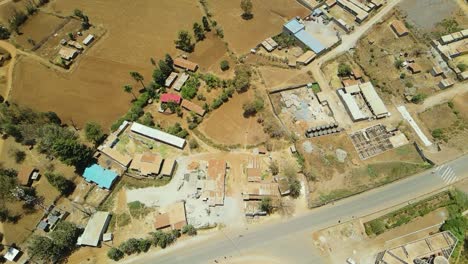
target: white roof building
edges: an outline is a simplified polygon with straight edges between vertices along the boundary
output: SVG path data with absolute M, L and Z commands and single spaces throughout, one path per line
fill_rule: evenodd
M 6 260 L 14 262 L 20 252 L 18 249 L 11 247 L 10 246 L 4 256 L 4 257 Z
M 104 232 L 107 228 L 110 220 L 110 213 L 108 212 L 98 211 L 91 216 L 83 233 L 78 239 L 77 245 L 93 246 L 96 247 L 102 239 Z
M 90 34 L 81 42 L 85 45 L 89 45 L 94 39 L 94 35 Z
M 352 94 L 345 91 L 345 89 L 340 89 L 339 88 L 338 93 L 343 102 L 353 121 L 357 121 L 364 120 L 368 118 L 368 116 L 363 113 L 360 108 Z
M 185 73 L 181 73 L 179 77 L 176 81 L 173 86 L 173 89 L 177 91 L 180 91 L 182 87 L 188 79 L 189 79 L 190 75 Z
M 131 127 L 131 131 L 133 132 L 164 143 L 183 149 L 186 143 L 186 140 L 182 138 L 178 137 L 162 131 L 160 130 L 145 126 L 134 122 Z
M 368 82 L 359 85 L 364 98 L 368 104 L 371 110 L 377 118 L 379 118 L 384 117 L 389 115 L 389 113 L 384 103 L 375 90 L 372 84 L 373 83 Z
M 176 72 L 171 72 L 171 74 L 169 75 L 165 81 L 165 87 L 170 87 L 176 79 L 178 76 Z

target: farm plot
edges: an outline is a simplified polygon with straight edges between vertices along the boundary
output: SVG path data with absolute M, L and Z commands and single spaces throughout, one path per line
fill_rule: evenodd
M 80 127 L 88 121 L 96 121 L 107 127 L 127 110 L 132 95 L 122 92 L 122 85 L 130 81 L 128 73 L 130 69 L 126 66 L 119 63 L 87 56 L 80 61 L 80 67 L 74 72 L 67 74 L 52 71 L 45 66 L 29 58 L 20 58 L 15 68 L 13 87 L 11 94 L 11 101 L 42 111 L 54 111 L 60 116 L 63 122 L 75 124 Z
M 298 16 L 303 17 L 307 15 L 310 11 L 293 0 L 260 0 L 254 2 L 253 13 L 254 17 L 248 21 L 241 18 L 242 11 L 238 1 L 219 1 L 209 0 L 208 7 L 214 18 L 221 26 L 224 32 L 225 40 L 229 43 L 229 47 L 237 54 L 242 54 L 257 46 L 260 42 L 267 38 L 278 34 L 282 31 L 282 27 L 285 22 L 293 17 Z

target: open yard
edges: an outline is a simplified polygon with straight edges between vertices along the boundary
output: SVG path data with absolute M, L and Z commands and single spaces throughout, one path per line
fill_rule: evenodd
M 240 144 L 243 145 L 256 145 L 266 140 L 267 136 L 263 131 L 263 129 L 261 125 L 257 123 L 257 118 L 254 117 L 246 118 L 243 115 L 242 105 L 246 102 L 254 98 L 254 92 L 250 89 L 249 91 L 241 94 L 235 94 L 231 100 L 223 105 L 212 114 L 201 124 L 199 129 L 209 138 L 215 141 L 215 142 L 230 145 Z
M 424 170 L 426 166 L 411 143 L 395 149 L 389 150 L 384 153 L 362 161 L 355 150 L 349 137 L 346 133 L 341 133 L 336 135 L 318 137 L 297 142 L 297 148 L 304 159 L 304 171 L 306 176 L 310 181 L 309 183 L 311 192 L 310 197 L 310 206 L 316 206 L 320 205 L 391 182 Z
M 213 17 L 224 30 L 225 39 L 229 44 L 229 48 L 234 52 L 238 54 L 243 54 L 249 52 L 249 50 L 257 46 L 260 42 L 269 37 L 281 33 L 283 25 L 286 21 L 296 16 L 304 17 L 311 12 L 296 1 L 292 0 L 262 0 L 254 1 L 253 14 L 253 19 L 245 20 L 241 17 L 242 11 L 238 1 L 224 1 L 208 0 L 208 8 L 213 15 Z
M 382 23 L 375 26 L 373 30 L 359 41 L 354 56 L 354 60 L 363 68 L 364 72 L 374 83 L 374 84 L 381 92 L 402 98 L 405 93 L 410 95 L 423 94 L 428 96 L 439 90 L 437 85 L 441 77 L 433 77 L 429 72 L 434 65 L 428 47 L 419 41 L 411 34 L 398 38 L 391 28 L 389 23 L 400 18 L 394 14 Z M 396 61 L 406 62 L 412 60 L 420 66 L 422 72 L 413 74 L 403 65 L 396 64 Z

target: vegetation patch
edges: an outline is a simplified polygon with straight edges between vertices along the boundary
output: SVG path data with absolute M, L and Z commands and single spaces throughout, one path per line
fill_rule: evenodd
M 147 207 L 142 203 L 138 201 L 133 201 L 135 202 L 128 203 L 128 207 L 130 212 L 130 214 L 133 218 L 137 218 L 139 219 L 144 217 L 154 210 L 151 209 L 153 208 L 149 208 Z

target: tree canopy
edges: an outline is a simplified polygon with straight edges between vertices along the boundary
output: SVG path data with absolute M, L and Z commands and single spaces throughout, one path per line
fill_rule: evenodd
M 253 8 L 253 4 L 251 0 L 241 0 L 240 6 L 243 12 L 242 17 L 245 19 L 251 19 L 253 16 L 252 12 Z
M 338 75 L 341 76 L 348 76 L 350 75 L 352 71 L 350 66 L 349 65 L 344 63 L 340 63 L 338 67 Z
M 178 32 L 178 37 L 176 41 L 175 40 L 176 48 L 177 48 L 187 52 L 192 52 L 194 48 L 194 46 L 192 43 L 192 38 L 188 31 L 184 30 Z
M 97 145 L 101 143 L 104 137 L 104 134 L 102 128 L 99 123 L 93 122 L 87 122 L 85 126 L 85 135 L 87 140 Z
M 58 190 L 61 194 L 66 195 L 68 195 L 72 193 L 75 188 L 75 184 L 71 181 L 67 179 L 63 176 L 59 174 L 55 174 L 50 172 L 46 172 L 45 175 L 49 183 Z

